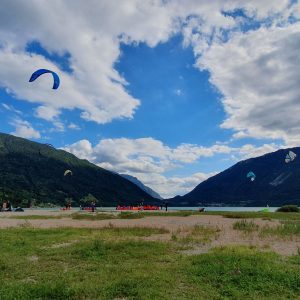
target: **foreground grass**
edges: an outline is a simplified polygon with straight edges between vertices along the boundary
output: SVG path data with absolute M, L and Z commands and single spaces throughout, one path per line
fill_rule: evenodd
M 52 219 L 57 219 L 66 218 L 69 216 L 65 215 L 66 216 L 62 215 L 57 216 L 47 215 L 17 215 L 15 216 L 10 216 L 9 218 L 15 219 L 30 220 L 35 220 Z
M 218 212 L 206 212 L 203 214 L 208 215 L 220 215 L 227 218 L 247 219 L 250 218 L 254 219 L 255 218 L 261 218 L 267 220 L 273 220 L 271 219 L 280 220 L 299 220 L 300 222 L 300 213 L 296 213 L 276 212 L 224 212 L 220 211 Z
M 183 256 L 178 250 L 178 242 L 152 242 L 143 240 L 144 237 L 161 232 L 159 229 L 143 228 L 107 228 L 99 230 L 91 229 L 46 229 L 16 228 L 0 230 L 0 299 L 7 299 L 229 299 L 283 299 L 300 297 L 300 256 L 285 258 L 273 253 L 263 253 L 247 248 L 218 248 L 209 253 L 195 256 Z M 195 234 L 202 235 L 205 228 L 195 228 Z

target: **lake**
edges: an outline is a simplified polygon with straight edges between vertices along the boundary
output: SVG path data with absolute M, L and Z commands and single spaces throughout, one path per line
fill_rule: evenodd
M 229 211 L 236 212 L 243 212 L 241 211 L 250 212 L 256 212 L 266 208 L 267 207 L 204 207 L 206 212 L 207 211 L 226 211 L 231 212 Z M 168 210 L 176 211 L 185 210 L 195 210 L 195 211 L 199 210 L 199 207 L 168 207 Z M 41 210 L 54 211 L 58 211 L 62 209 L 59 207 L 55 207 L 53 208 L 33 208 L 31 209 L 25 208 L 25 210 Z M 114 207 L 97 207 L 98 210 L 105 211 L 114 211 L 117 209 Z M 269 211 L 272 212 L 276 211 L 279 207 L 269 207 Z M 79 207 L 72 207 L 73 212 L 74 211 L 79 211 Z M 165 209 L 163 206 L 163 210 Z

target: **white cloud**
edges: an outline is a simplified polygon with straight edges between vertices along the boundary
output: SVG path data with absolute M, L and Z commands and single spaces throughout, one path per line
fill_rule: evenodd
M 6 109 L 8 111 L 10 111 L 20 115 L 22 115 L 22 112 L 21 111 L 16 109 L 13 105 L 9 105 L 5 103 L 1 103 L 2 107 Z
M 64 147 L 63 149 L 69 152 L 82 159 L 87 159 L 94 162 L 95 158 L 93 155 L 93 148 L 91 143 L 87 140 L 81 140 L 69 146 Z
M 182 94 L 182 90 L 181 89 L 177 89 L 174 91 L 177 96 L 181 96 Z
M 244 9 L 247 15 L 260 20 L 276 16 L 280 20 L 287 19 L 289 14 L 297 14 L 297 8 L 288 8 L 289 0 L 251 1 L 200 1 L 192 0 L 182 1 L 178 0 L 164 1 L 155 0 L 105 1 L 90 0 L 88 6 L 84 1 L 74 0 L 71 4 L 61 0 L 47 1 L 23 0 L 3 0 L 0 9 L 0 85 L 6 88 L 17 98 L 41 105 L 37 110 L 38 117 L 50 120 L 59 115 L 62 109 L 79 109 L 83 119 L 100 123 L 106 123 L 116 118 L 131 118 L 141 102 L 126 91 L 127 82 L 113 67 L 120 58 L 120 42 L 133 43 L 145 42 L 151 47 L 168 40 L 175 33 L 183 32 L 186 44 L 191 43 L 196 51 L 200 52 L 207 48 L 211 42 L 222 37 L 222 31 L 236 28 L 242 23 L 239 19 L 224 15 L 223 11 L 233 11 L 238 8 Z M 67 73 L 41 55 L 26 53 L 26 45 L 37 40 L 47 52 L 62 55 L 66 53 L 70 54 L 69 62 L 73 73 Z M 59 73 L 61 78 L 61 87 L 55 91 L 51 90 L 50 76 L 45 76 L 30 84 L 27 80 L 33 71 L 41 67 L 51 69 Z M 45 115 L 45 109 L 52 112 Z
M 236 159 L 238 160 L 252 158 L 256 157 L 261 156 L 268 153 L 273 152 L 285 147 L 284 145 L 278 145 L 274 143 L 270 143 L 272 144 L 264 144 L 261 146 L 255 146 L 250 144 L 246 144 L 241 147 L 236 149 Z
M 68 126 L 69 129 L 78 130 L 82 129 L 77 125 L 73 123 L 70 123 Z
M 41 136 L 39 132 L 40 131 L 35 130 L 29 122 L 24 120 L 18 119 L 16 119 L 11 122 L 11 125 L 15 126 L 15 131 L 10 133 L 13 135 L 25 138 L 29 138 L 39 139 Z
M 184 177 L 175 176 L 167 177 L 162 174 L 140 174 L 138 179 L 151 188 L 159 193 L 162 197 L 166 198 L 170 198 L 176 195 L 183 195 L 189 192 L 193 189 L 199 184 L 210 177 L 216 174 L 216 172 L 206 173 L 199 173 L 201 172 Z M 130 173 L 128 174 L 134 175 L 134 173 Z
M 61 112 L 57 109 L 53 107 L 45 106 L 38 106 L 36 110 L 36 116 L 40 118 L 44 119 L 48 121 L 52 121 L 57 120 L 57 117 L 60 113 Z
M 235 130 L 234 138 L 240 138 L 247 137 L 281 139 L 287 144 L 292 145 L 300 142 L 300 129 L 298 117 L 300 110 L 299 100 L 300 96 L 300 54 L 298 50 L 300 46 L 300 24 L 291 24 L 284 27 L 263 28 L 247 33 L 237 33 L 227 42 L 214 43 L 207 52 L 198 58 L 198 67 L 209 70 L 211 74 L 211 81 L 224 95 L 223 102 L 227 115 L 226 120 L 222 123 L 222 128 Z

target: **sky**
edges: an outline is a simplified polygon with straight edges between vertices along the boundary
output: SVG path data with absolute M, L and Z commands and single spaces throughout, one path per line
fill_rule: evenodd
M 0 12 L 0 131 L 43 143 L 49 143 L 58 148 L 63 149 L 111 171 L 133 175 L 165 197 L 184 195 L 201 182 L 241 160 L 262 155 L 279 149 L 300 145 L 300 2 L 288 0 L 244 1 L 240 0 L 214 1 L 184 0 L 51 0 L 1 0 Z M 40 68 L 53 70 L 59 75 L 61 83 L 57 90 L 52 90 L 53 80 L 50 73 L 28 83 L 31 73 Z

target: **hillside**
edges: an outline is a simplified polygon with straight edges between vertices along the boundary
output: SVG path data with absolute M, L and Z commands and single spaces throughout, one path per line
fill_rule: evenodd
M 137 178 L 133 176 L 126 174 L 119 174 L 123 177 L 135 184 L 144 191 L 148 194 L 154 198 L 161 200 L 163 199 L 160 195 L 149 187 L 145 185 Z
M 99 167 L 91 163 L 86 160 L 82 160 L 67 152 L 62 150 L 58 150 L 48 145 L 34 142 L 21 138 L 6 134 L 0 133 L 0 200 L 4 197 L 11 200 L 15 206 L 21 204 L 26 206 L 33 202 L 37 204 L 42 203 L 50 203 L 64 205 L 66 198 L 73 198 L 74 205 L 78 205 L 80 200 L 90 194 L 94 196 L 98 201 L 98 205 L 109 206 L 114 206 L 118 204 L 135 204 L 139 203 L 143 200 L 148 203 L 152 203 L 156 201 L 149 195 L 134 184 L 122 177 Z M 65 169 L 71 169 L 74 176 L 63 176 Z
M 199 184 L 194 190 L 183 196 L 178 196 L 169 200 L 169 203 L 174 206 L 267 206 L 279 206 L 292 203 L 300 205 L 300 147 L 281 150 L 255 158 L 245 160 L 238 163 L 226 170 L 214 176 Z M 289 163 L 285 163 L 285 155 L 291 150 L 297 154 L 296 159 Z M 253 171 L 257 178 L 253 181 L 249 180 L 246 176 L 249 171 Z

